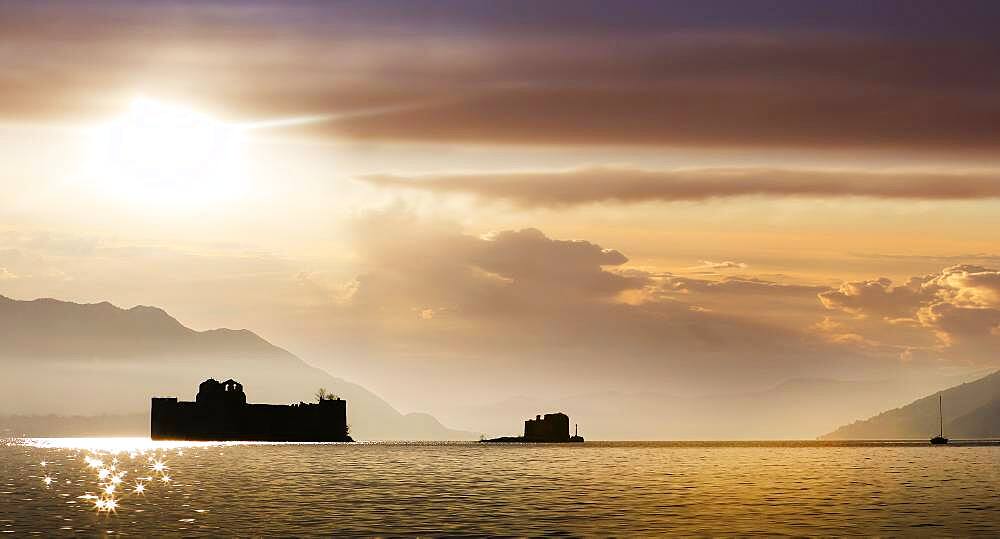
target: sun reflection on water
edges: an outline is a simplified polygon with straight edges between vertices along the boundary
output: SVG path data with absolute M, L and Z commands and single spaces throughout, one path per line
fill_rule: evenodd
M 107 457 L 111 457 L 113 463 L 123 454 L 132 458 L 141 454 L 153 451 L 180 451 L 184 448 L 197 447 L 205 447 L 223 445 L 233 445 L 229 442 L 201 442 L 179 441 L 162 441 L 139 437 L 124 437 L 84 438 L 26 438 L 17 440 L 18 445 L 41 448 L 68 449 L 86 450 L 91 451 L 95 454 L 103 454 Z
M 85 492 L 76 498 L 92 504 L 94 511 L 105 514 L 117 514 L 119 510 L 127 507 L 127 499 L 131 496 L 146 496 L 151 483 L 160 482 L 165 489 L 174 481 L 168 473 L 168 459 L 172 456 L 182 457 L 184 448 L 206 447 L 231 444 L 215 442 L 191 442 L 155 441 L 145 438 L 37 438 L 16 440 L 17 445 L 39 448 L 69 450 L 69 460 L 83 461 L 83 472 L 94 479 L 92 490 L 85 487 Z M 40 479 L 46 487 L 50 487 L 56 480 L 55 476 L 71 473 L 71 467 L 60 466 L 60 462 L 42 461 L 37 464 L 48 472 Z M 131 489 L 121 487 L 126 477 L 131 474 L 136 477 L 134 485 Z M 72 480 L 66 479 L 66 484 L 72 484 Z

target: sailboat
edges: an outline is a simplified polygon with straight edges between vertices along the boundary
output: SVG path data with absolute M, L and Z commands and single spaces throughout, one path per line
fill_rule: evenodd
M 941 445 L 948 444 L 949 439 L 943 436 L 943 413 L 942 396 L 943 395 L 939 394 L 939 424 L 940 428 L 939 435 L 935 436 L 930 439 L 930 443 L 933 445 Z

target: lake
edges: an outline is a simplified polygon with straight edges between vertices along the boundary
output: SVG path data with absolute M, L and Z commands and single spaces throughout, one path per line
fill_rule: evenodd
M 197 535 L 647 535 L 676 534 L 725 535 L 768 534 L 827 535 L 1000 535 L 1000 445 L 982 442 L 935 448 L 923 443 L 776 442 L 772 443 L 621 442 L 548 445 L 453 443 L 264 444 L 172 443 L 112 438 L 8 440 L 0 442 L 0 532 L 21 535 L 95 534 L 99 533 Z

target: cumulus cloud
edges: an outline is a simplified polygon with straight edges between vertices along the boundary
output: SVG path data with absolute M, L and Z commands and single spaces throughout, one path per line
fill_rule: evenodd
M 935 333 L 943 348 L 970 361 L 991 359 L 987 356 L 1000 345 L 1000 271 L 976 265 L 955 265 L 936 273 L 913 278 L 903 285 L 895 285 L 887 278 L 844 283 L 839 289 L 820 293 L 819 299 L 827 309 L 845 311 L 856 315 L 881 317 L 887 321 L 909 320 Z
M 404 311 L 415 308 L 447 309 L 468 315 L 487 312 L 548 310 L 586 302 L 610 302 L 620 293 L 646 286 L 648 278 L 644 273 L 615 271 L 629 260 L 621 253 L 584 240 L 556 240 L 533 228 L 500 231 L 480 237 L 464 234 L 448 224 L 422 221 L 406 212 L 390 210 L 371 214 L 356 222 L 357 246 L 366 268 L 357 280 L 358 286 L 352 298 L 357 306 L 368 306 L 381 312 L 390 306 Z
M 912 282 L 907 285 L 895 286 L 889 278 L 879 278 L 871 280 L 850 282 L 843 283 L 838 289 L 822 292 L 818 296 L 822 304 L 829 309 L 838 309 L 859 315 L 875 315 L 893 318 L 913 317 L 916 311 L 929 297 L 933 297 L 933 292 L 926 291 L 919 282 Z
M 485 271 L 496 274 L 510 281 L 512 285 L 522 287 L 529 293 L 537 292 L 551 294 L 564 290 L 583 296 L 610 296 L 629 289 L 639 288 L 645 284 L 645 279 L 635 274 L 629 276 L 605 271 L 604 267 L 618 267 L 629 260 L 617 250 L 606 249 L 584 240 L 552 240 L 536 229 L 531 228 L 518 231 L 503 231 L 490 236 L 482 243 L 473 258 L 474 262 Z
M 937 287 L 944 297 L 955 303 L 967 306 L 980 307 L 995 307 L 1000 306 L 1000 271 L 973 265 L 958 265 L 947 268 L 939 274 L 928 279 L 925 286 L 930 287 Z
M 858 197 L 913 200 L 922 199 L 975 199 L 1000 197 L 1000 172 L 947 173 L 943 172 L 874 172 L 866 171 L 756 168 L 726 168 L 651 170 L 624 168 L 597 167 L 555 172 L 533 172 L 450 174 L 409 177 L 390 175 L 369 175 L 360 179 L 382 187 L 415 189 L 440 193 L 459 193 L 531 207 L 551 207 L 604 202 L 693 201 L 739 196 Z
M 476 372 L 476 376 L 527 391 L 546 391 L 574 372 L 573 384 L 578 392 L 628 386 L 668 391 L 711 380 L 718 387 L 736 387 L 798 375 L 811 376 L 878 370 L 882 364 L 851 344 L 831 343 L 810 333 L 801 320 L 815 320 L 823 313 L 814 296 L 823 288 L 788 285 L 750 278 L 713 281 L 630 269 L 624 253 L 589 241 L 552 238 L 536 228 L 522 228 L 474 236 L 450 224 L 392 209 L 360 217 L 353 227 L 355 257 L 361 262 L 353 295 L 310 317 L 313 323 L 324 322 L 330 350 L 355 351 L 367 359 L 357 369 L 398 372 L 403 379 L 456 379 L 456 372 Z M 394 394 L 410 394 L 401 384 L 391 387 Z
M 943 341 L 949 345 L 965 342 L 969 340 L 978 340 L 983 339 L 1000 345 L 996 337 L 1000 337 L 1000 309 L 991 307 L 963 306 L 944 301 L 927 305 L 920 310 L 919 317 L 925 324 L 938 330 Z

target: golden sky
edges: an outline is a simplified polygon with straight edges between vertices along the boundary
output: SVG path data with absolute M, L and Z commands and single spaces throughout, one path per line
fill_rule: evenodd
M 191 328 L 245 327 L 335 373 L 391 397 L 402 408 L 446 413 L 451 400 L 497 401 L 505 384 L 583 392 L 604 389 L 690 393 L 760 389 L 797 377 L 855 379 L 934 375 L 996 367 L 1000 332 L 1000 139 L 1000 52 L 994 4 L 970 2 L 954 9 L 914 1 L 903 11 L 878 4 L 790 2 L 778 10 L 749 9 L 743 3 L 633 2 L 608 17 L 600 2 L 487 4 L 470 2 L 258 3 L 4 2 L 0 14 L 0 294 L 22 299 L 39 297 L 161 306 Z

